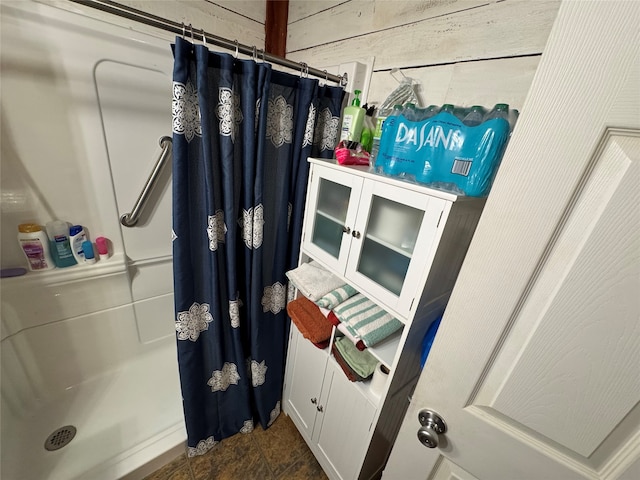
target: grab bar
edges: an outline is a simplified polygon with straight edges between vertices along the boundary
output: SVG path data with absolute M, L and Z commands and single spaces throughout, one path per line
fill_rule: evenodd
M 131 227 L 135 226 L 139 219 L 139 217 L 154 187 L 167 159 L 171 156 L 172 138 L 167 136 L 160 137 L 159 143 L 162 148 L 162 151 L 133 208 L 131 213 L 126 213 L 121 216 L 120 219 L 121 224 L 126 227 Z

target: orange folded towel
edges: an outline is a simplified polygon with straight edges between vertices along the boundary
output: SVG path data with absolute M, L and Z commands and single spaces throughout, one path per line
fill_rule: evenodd
M 287 311 L 292 320 L 295 324 L 302 335 L 313 343 L 318 344 L 324 342 L 330 338 L 332 330 L 332 325 L 322 313 L 317 305 L 303 296 L 287 304 Z

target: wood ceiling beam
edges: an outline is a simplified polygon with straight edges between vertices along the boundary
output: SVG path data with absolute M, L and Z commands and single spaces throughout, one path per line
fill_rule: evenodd
M 265 36 L 265 52 L 283 57 L 286 57 L 286 49 L 287 27 L 288 18 L 289 0 L 266 0 Z

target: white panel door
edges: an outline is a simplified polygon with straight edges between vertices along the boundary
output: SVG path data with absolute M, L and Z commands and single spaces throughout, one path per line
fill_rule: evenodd
M 412 480 L 442 478 L 443 468 L 451 463 L 479 479 L 598 479 L 635 478 L 640 468 L 640 40 L 640 2 L 576 2 L 563 2 L 520 120 L 477 229 L 437 337 L 382 479 Z M 427 407 L 441 414 L 449 428 L 437 448 L 429 449 L 417 442 L 418 411 Z

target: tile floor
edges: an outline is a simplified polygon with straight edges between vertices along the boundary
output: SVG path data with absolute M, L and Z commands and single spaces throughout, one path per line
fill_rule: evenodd
M 190 459 L 184 453 L 143 480 L 327 480 L 326 476 L 300 434 L 289 417 L 282 412 L 272 426 L 265 431 L 258 424 L 251 434 L 237 434 L 220 442 L 205 455 L 191 458 Z

